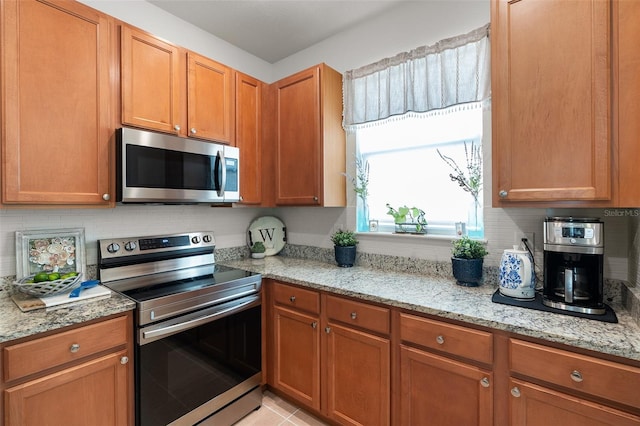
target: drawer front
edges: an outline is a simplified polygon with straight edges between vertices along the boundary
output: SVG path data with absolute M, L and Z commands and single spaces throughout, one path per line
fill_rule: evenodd
M 328 319 L 337 321 L 356 326 L 375 332 L 387 335 L 390 333 L 390 311 L 389 309 L 333 296 L 326 296 L 326 303 L 325 307 Z
M 467 328 L 455 325 L 407 314 L 400 314 L 400 335 L 403 342 L 412 343 L 487 364 L 491 364 L 493 359 L 493 337 L 491 333 Z
M 640 383 L 640 368 L 633 367 L 583 355 L 515 339 L 510 339 L 510 368 L 513 373 L 517 373 L 571 389 L 634 407 L 640 407 L 640 393 L 637 388 Z
M 277 304 L 292 307 L 312 313 L 319 314 L 320 312 L 320 295 L 318 292 L 276 282 L 273 282 L 273 290 L 274 302 Z
M 10 381 L 73 361 L 105 350 L 127 344 L 128 325 L 127 318 L 123 316 L 68 331 L 18 344 L 5 347 L 3 351 L 4 363 L 4 381 Z

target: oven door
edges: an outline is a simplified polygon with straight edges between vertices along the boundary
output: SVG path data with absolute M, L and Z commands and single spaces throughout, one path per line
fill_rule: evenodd
M 261 381 L 261 303 L 260 294 L 245 297 L 149 326 L 137 329 L 136 366 L 136 421 L 138 425 L 193 425 L 258 387 Z

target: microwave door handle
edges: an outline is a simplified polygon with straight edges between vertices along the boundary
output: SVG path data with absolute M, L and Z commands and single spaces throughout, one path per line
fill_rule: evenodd
M 226 165 L 223 150 L 219 150 L 217 154 L 217 161 L 219 165 L 221 173 L 220 187 L 217 191 L 219 196 L 224 198 L 224 194 L 226 185 Z

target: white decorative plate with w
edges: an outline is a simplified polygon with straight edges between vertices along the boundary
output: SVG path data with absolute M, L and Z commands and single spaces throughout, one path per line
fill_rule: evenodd
M 258 218 L 251 222 L 247 232 L 247 243 L 250 248 L 255 242 L 260 241 L 264 243 L 266 249 L 265 254 L 269 256 L 277 254 L 282 250 L 286 242 L 286 228 L 281 220 L 273 216 L 264 216 Z

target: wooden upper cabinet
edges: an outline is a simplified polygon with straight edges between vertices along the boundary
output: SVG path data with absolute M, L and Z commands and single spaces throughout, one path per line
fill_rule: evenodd
M 276 172 L 275 205 L 301 205 L 346 206 L 345 158 L 345 134 L 341 126 L 342 114 L 342 79 L 341 74 L 325 65 L 321 64 L 295 74 L 275 83 L 275 110 L 277 126 L 275 140 L 275 164 Z
M 612 195 L 611 89 L 611 70 L 610 51 L 611 31 L 610 0 L 521 1 L 491 0 L 492 35 L 492 114 L 493 206 L 512 206 L 524 201 L 575 201 L 610 200 Z
M 640 38 L 640 1 L 620 1 L 614 3 L 614 17 L 613 21 L 617 26 L 617 31 L 614 31 L 614 50 L 617 54 L 614 68 L 617 72 L 616 77 L 618 83 L 616 87 L 617 104 L 613 103 L 617 108 L 617 121 L 614 126 L 619 146 L 619 175 L 618 179 L 619 193 L 618 205 L 622 207 L 635 207 L 640 205 L 640 181 L 637 177 L 638 159 L 640 159 L 640 116 L 640 103 L 637 98 L 640 93 L 640 50 L 637 45 Z
M 242 204 L 260 204 L 262 200 L 262 93 L 263 83 L 256 79 L 236 71 L 235 93 L 235 142 L 240 151 L 240 192 Z
M 188 132 L 189 136 L 233 144 L 234 96 L 233 88 L 234 87 L 233 69 L 190 51 L 187 55 L 188 61 L 188 75 L 187 79 L 188 97 Z
M 180 58 L 181 53 L 179 48 L 139 30 L 123 25 L 121 35 L 121 74 L 122 96 L 122 123 L 128 125 L 166 132 L 177 133 L 184 132 L 181 115 L 181 94 L 182 90 L 180 72 L 181 63 Z
M 107 16 L 77 2 L 21 0 L 2 2 L 2 56 L 1 60 L 2 96 L 2 202 L 8 204 L 111 205 L 109 139 L 112 134 L 112 104 L 110 76 L 113 70 L 113 21 Z

